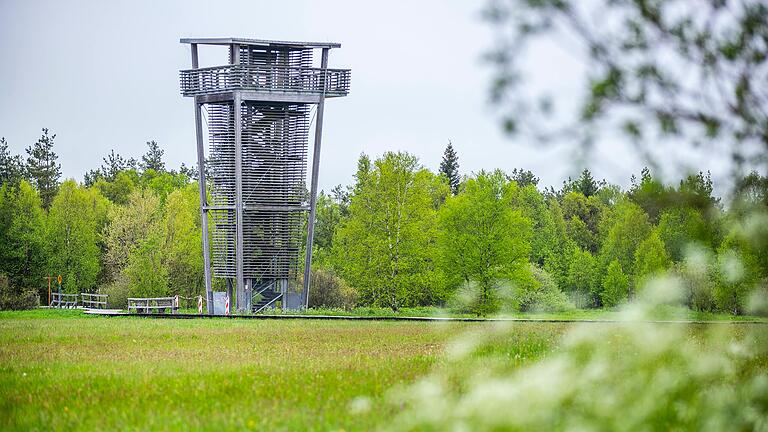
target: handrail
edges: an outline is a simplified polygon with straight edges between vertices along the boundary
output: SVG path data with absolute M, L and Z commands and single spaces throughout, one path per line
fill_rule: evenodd
M 107 304 L 108 294 L 86 293 L 81 293 L 81 302 L 83 307 L 93 308 L 97 309 L 106 308 Z
M 63 293 L 55 292 L 51 292 L 51 301 L 49 305 L 50 307 L 65 308 L 72 308 L 77 307 L 78 299 L 78 294 Z
M 181 93 L 186 96 L 241 89 L 246 90 L 276 91 L 326 94 L 328 96 L 344 96 L 349 92 L 351 77 L 351 69 L 329 69 L 305 67 L 290 67 L 247 65 L 227 65 L 193 69 L 180 70 Z
M 277 281 L 273 280 L 268 284 L 267 284 L 260 290 L 253 295 L 259 295 L 265 291 L 272 288 L 275 284 L 276 282 Z
M 254 313 L 258 313 L 265 309 L 274 303 L 279 299 L 282 298 L 283 293 L 278 293 L 274 298 L 254 312 Z

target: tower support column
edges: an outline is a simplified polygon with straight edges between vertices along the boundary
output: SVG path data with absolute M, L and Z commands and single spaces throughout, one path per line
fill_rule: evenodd
M 196 98 L 194 99 L 195 113 L 197 151 L 198 179 L 200 199 L 202 237 L 202 247 L 207 310 L 207 314 L 213 314 L 213 302 L 209 240 L 208 236 L 207 199 L 205 168 L 205 159 L 202 126 L 202 104 Z M 197 44 L 191 44 L 192 68 L 197 69 L 199 65 Z
M 236 245 L 235 249 L 236 261 L 236 276 L 235 280 L 236 292 L 236 307 L 238 312 L 244 312 L 250 310 L 250 301 L 249 294 L 244 277 L 243 213 L 244 209 L 243 202 L 242 153 L 242 100 L 240 91 L 235 91 L 234 96 L 233 103 L 235 146 L 235 207 L 236 229 Z
M 319 168 L 321 144 L 323 118 L 325 98 L 326 77 L 328 62 L 329 48 L 323 48 L 321 57 L 322 81 L 322 85 L 323 91 L 321 95 L 317 106 L 312 167 L 310 197 L 310 207 L 307 226 L 307 235 L 304 277 L 303 285 L 304 307 L 308 307 L 312 254 L 316 208 Z

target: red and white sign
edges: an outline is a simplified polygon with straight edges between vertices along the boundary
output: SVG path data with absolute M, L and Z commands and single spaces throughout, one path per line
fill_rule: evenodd
M 201 314 L 203 313 L 203 300 L 202 296 L 198 296 L 197 309 L 198 307 L 198 313 Z
M 226 296 L 225 301 L 225 315 L 229 316 L 230 314 L 230 300 L 228 296 Z

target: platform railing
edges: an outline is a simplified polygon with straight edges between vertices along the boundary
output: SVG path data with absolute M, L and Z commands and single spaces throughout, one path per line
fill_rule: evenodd
M 329 96 L 344 96 L 348 94 L 351 80 L 351 71 L 347 69 L 330 69 L 299 67 L 277 67 L 242 65 L 228 65 L 184 70 L 180 71 L 181 92 L 185 96 L 193 96 L 201 94 L 221 92 L 235 90 L 250 90 L 313 93 L 323 93 Z
M 91 309 L 107 309 L 107 304 L 108 294 L 81 293 L 81 303 L 83 307 Z
M 76 308 L 78 304 L 78 294 L 68 294 L 64 293 L 52 292 L 51 295 L 51 302 L 48 306 L 55 308 Z

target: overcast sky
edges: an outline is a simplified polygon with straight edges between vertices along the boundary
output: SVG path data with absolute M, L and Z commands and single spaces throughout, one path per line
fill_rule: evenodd
M 190 67 L 189 46 L 178 43 L 181 37 L 234 37 L 341 42 L 342 47 L 331 51 L 330 67 L 352 68 L 352 85 L 349 97 L 329 100 L 326 107 L 319 186 L 327 191 L 337 184 L 350 184 L 361 151 L 375 157 L 388 150 L 404 150 L 417 155 L 426 167 L 436 170 L 446 143 L 451 139 L 459 155 L 462 173 L 497 168 L 508 170 L 519 167 L 531 170 L 542 179 L 542 185 L 556 185 L 585 166 L 573 160 L 573 148 L 541 146 L 502 134 L 497 113 L 488 102 L 490 67 L 480 59 L 493 43 L 490 27 L 479 18 L 483 1 L 241 1 L 74 1 L 0 0 L 0 136 L 6 137 L 13 152 L 21 153 L 39 137 L 42 126 L 57 134 L 55 147 L 65 177 L 81 181 L 86 170 L 98 167 L 111 149 L 125 156 L 138 158 L 145 150 L 145 141 L 155 140 L 165 149 L 167 166 L 193 165 L 196 159 L 192 100 L 179 94 L 178 70 Z M 577 100 L 583 68 L 572 57 L 553 45 L 540 47 L 527 62 L 530 76 L 565 99 Z M 598 147 L 588 165 L 597 177 L 627 187 L 630 175 L 638 172 L 645 163 L 619 138 Z M 703 169 L 711 169 L 716 180 L 725 176 L 725 166 L 706 160 L 696 161 Z

